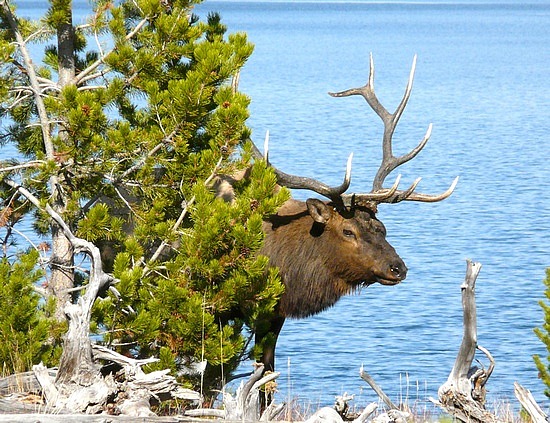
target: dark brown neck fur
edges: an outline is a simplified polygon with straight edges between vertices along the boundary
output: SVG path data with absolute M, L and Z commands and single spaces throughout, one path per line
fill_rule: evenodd
M 327 242 L 321 242 L 327 229 L 317 226 L 307 212 L 305 203 L 292 200 L 268 221 L 263 224 L 266 234 L 265 244 L 261 253 L 270 256 L 270 265 L 279 267 L 282 279 L 285 285 L 285 291 L 281 298 L 279 306 L 279 312 L 282 316 L 299 318 L 308 317 L 334 305 L 342 296 L 351 292 L 355 286 L 352 282 L 358 275 L 348 274 L 348 268 L 341 268 L 339 274 L 346 276 L 335 279 L 333 270 L 338 263 L 333 243 Z M 286 225 L 292 221 L 294 231 L 290 233 L 284 230 Z M 317 244 L 317 248 L 312 248 L 313 241 Z M 322 247 L 321 252 L 318 245 Z M 362 282 L 358 280 L 356 284 Z

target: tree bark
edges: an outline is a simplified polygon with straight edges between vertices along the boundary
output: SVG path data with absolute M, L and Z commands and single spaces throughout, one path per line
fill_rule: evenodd
M 51 275 L 48 287 L 50 292 L 57 299 L 55 316 L 58 321 L 65 321 L 65 306 L 73 301 L 70 291 L 74 286 L 74 250 L 71 243 L 64 234 L 62 229 L 53 221 L 51 229 L 52 235 Z M 72 15 L 72 4 L 70 1 L 66 6 L 64 12 L 65 21 L 57 26 L 58 76 L 58 85 L 61 89 L 74 82 L 75 70 L 74 41 L 74 31 Z M 66 205 L 66 199 L 59 187 L 64 184 L 63 175 L 58 175 L 55 180 L 50 181 L 54 209 L 58 214 L 63 215 Z M 63 142 L 67 139 L 66 133 L 61 126 L 58 135 Z
M 53 221 L 51 225 L 52 243 L 52 254 L 50 260 L 50 275 L 47 286 L 48 295 L 56 298 L 56 307 L 54 317 L 61 322 L 66 320 L 65 308 L 67 304 L 70 304 L 72 298 L 70 289 L 74 287 L 74 249 L 70 242 L 65 236 L 61 228 Z M 57 212 L 62 214 L 64 208 L 61 202 L 54 206 Z

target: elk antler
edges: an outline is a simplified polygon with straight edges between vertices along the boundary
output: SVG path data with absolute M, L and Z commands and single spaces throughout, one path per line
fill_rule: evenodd
M 328 93 L 334 97 L 344 97 L 354 95 L 361 95 L 382 120 L 384 125 L 383 144 L 383 155 L 382 162 L 375 176 L 372 193 L 360 194 L 348 194 L 343 196 L 345 204 L 351 200 L 357 202 L 396 203 L 404 200 L 426 202 L 435 202 L 440 201 L 450 196 L 458 183 L 458 176 L 446 191 L 438 195 L 416 193 L 415 189 L 422 178 L 417 178 L 407 190 L 401 191 L 395 189 L 400 177 L 391 189 L 384 189 L 383 184 L 387 176 L 397 167 L 411 160 L 424 148 L 430 137 L 432 129 L 432 124 L 429 125 L 426 134 L 417 146 L 408 153 L 398 157 L 393 155 L 392 142 L 393 134 L 410 97 L 416 65 L 416 54 L 414 58 L 407 86 L 402 99 L 394 113 L 389 113 L 380 102 L 374 91 L 374 61 L 371 53 L 370 58 L 370 69 L 368 83 L 363 87 L 351 89 L 336 93 Z
M 287 174 L 270 165 L 275 171 L 279 184 L 289 188 L 310 190 L 330 199 L 339 207 L 350 207 L 361 204 L 370 205 L 375 208 L 378 203 L 396 203 L 402 201 L 436 202 L 441 201 L 450 196 L 456 187 L 459 178 L 457 176 L 448 189 L 439 195 L 425 194 L 414 192 L 421 178 L 417 178 L 407 190 L 398 190 L 401 175 L 398 175 L 395 182 L 391 188 L 383 188 L 385 178 L 397 167 L 411 160 L 421 151 L 431 136 L 432 124 L 430 124 L 424 137 L 416 147 L 408 153 L 398 157 L 393 155 L 392 144 L 392 139 L 394 131 L 410 97 L 416 64 L 416 54 L 414 57 L 408 83 L 403 98 L 394 113 L 389 113 L 379 101 L 374 91 L 374 65 L 371 53 L 370 58 L 370 70 L 368 83 L 364 87 L 350 89 L 336 93 L 328 93 L 334 97 L 345 97 L 353 95 L 361 95 L 382 120 L 384 125 L 382 162 L 376 174 L 373 184 L 373 190 L 369 193 L 360 193 L 344 194 L 349 187 L 351 179 L 351 165 L 353 152 L 348 159 L 344 181 L 339 187 L 331 187 L 315 179 Z M 258 158 L 263 158 L 268 162 L 268 150 L 269 132 L 267 132 L 264 144 L 264 156 L 252 141 L 253 154 Z
M 305 189 L 313 191 L 327 198 L 336 203 L 341 203 L 343 194 L 349 187 L 351 180 L 351 168 L 353 153 L 348 157 L 345 176 L 342 185 L 335 187 L 331 187 L 315 179 L 301 176 L 291 175 L 281 171 L 269 163 L 269 131 L 267 131 L 264 142 L 264 154 L 262 154 L 255 144 L 251 142 L 252 148 L 252 152 L 256 158 L 263 158 L 273 169 L 276 175 L 278 184 L 293 189 Z

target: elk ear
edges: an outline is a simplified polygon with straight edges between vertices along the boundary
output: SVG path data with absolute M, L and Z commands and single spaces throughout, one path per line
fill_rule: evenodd
M 328 222 L 332 215 L 332 207 L 331 207 L 322 201 L 317 199 L 307 199 L 306 203 L 309 213 L 315 222 L 325 225 Z

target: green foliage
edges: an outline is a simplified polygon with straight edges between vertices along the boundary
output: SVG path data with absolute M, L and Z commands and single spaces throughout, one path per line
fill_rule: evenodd
M 544 301 L 540 301 L 540 305 L 544 313 L 544 323 L 541 328 L 535 328 L 535 333 L 545 346 L 548 354 L 545 361 L 538 355 L 534 355 L 534 360 L 542 380 L 546 387 L 545 392 L 546 397 L 550 397 L 550 304 Z M 546 276 L 544 283 L 546 287 L 545 294 L 546 299 L 550 301 L 550 267 L 546 271 Z
M 5 7 L 0 14 L 0 120 L 0 139 L 15 146 L 29 164 L 0 174 L 6 184 L 1 184 L 0 222 L 9 233 L 27 215 L 38 234 L 53 237 L 50 219 L 42 210 L 29 217 L 31 209 L 9 181 L 20 181 L 42 204 L 51 203 L 77 235 L 96 244 L 101 249 L 105 269 L 117 277 L 117 297 L 111 291 L 95 304 L 93 327 L 113 349 L 138 357 L 160 356 L 161 362 L 150 368 L 169 368 L 178 373 L 187 361 L 208 361 L 206 385 L 213 386 L 231 371 L 247 353 L 244 326 L 253 329 L 272 312 L 283 288 L 276 271 L 267 269 L 267 259 L 256 254 L 263 242 L 262 221 L 288 198 L 287 190 L 276 190 L 275 175 L 264 163 L 255 163 L 249 176 L 235 185 L 235 202 L 228 203 L 216 198 L 211 181 L 218 175 L 241 170 L 250 165 L 248 117 L 249 98 L 230 85 L 254 49 L 244 34 L 228 34 L 220 16 L 212 12 L 204 22 L 191 13 L 194 1 L 172 0 L 94 1 L 87 25 L 73 26 L 70 0 L 51 0 L 45 19 L 34 22 L 18 19 L 14 28 Z M 33 51 L 44 50 L 44 57 L 27 64 L 13 42 L 18 32 Z M 73 270 L 75 283 L 87 284 L 82 272 Z M 15 160 L 0 162 L 0 169 L 19 162 Z M 64 30 L 66 35 L 62 42 L 57 38 Z M 28 283 L 38 283 L 40 275 Z
M 47 366 L 55 364 L 59 356 L 60 350 L 54 346 L 51 340 L 59 336 L 56 330 L 59 326 L 48 316 L 52 306 L 44 304 L 40 301 L 40 297 L 35 291 L 33 285 L 39 282 L 43 275 L 41 270 L 37 269 L 38 252 L 33 250 L 28 253 L 19 255 L 16 262 L 12 263 L 5 257 L 0 260 L 0 362 L 5 373 L 28 371 L 33 365 L 43 361 Z

